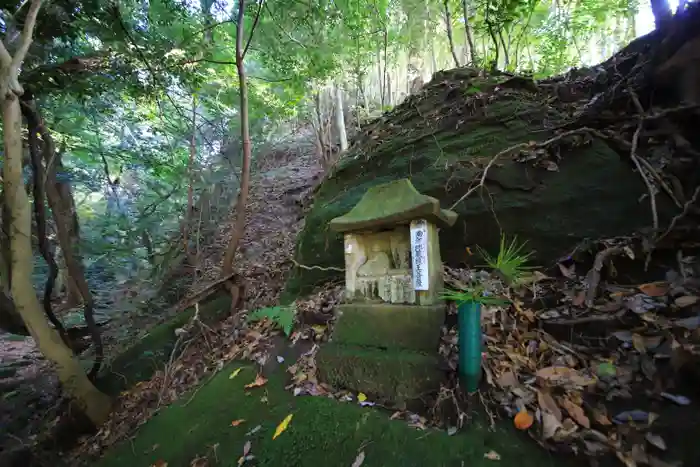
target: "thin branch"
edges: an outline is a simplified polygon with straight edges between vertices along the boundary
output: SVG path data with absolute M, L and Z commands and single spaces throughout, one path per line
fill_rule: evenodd
M 249 36 L 248 40 L 242 54 L 241 58 L 244 58 L 250 46 L 253 36 L 255 30 L 258 24 L 263 6 L 265 4 L 265 0 L 260 0 L 260 4 L 253 23 Z
M 691 199 L 684 204 L 682 212 L 677 215 L 673 217 L 670 224 L 666 230 L 657 238 L 655 242 L 657 243 L 659 242 L 672 232 L 678 222 L 684 218 L 690 211 L 690 209 L 697 201 L 700 196 L 700 185 L 695 190 Z
M 194 32 L 191 37 L 190 37 L 186 40 L 180 43 L 180 46 L 186 44 L 192 40 L 192 39 L 198 35 L 215 28 L 225 24 L 229 24 L 234 23 L 235 25 L 235 21 L 232 19 L 230 20 L 226 20 L 216 23 L 207 26 L 198 31 Z
M 639 138 L 645 121 L 645 112 L 634 90 L 630 88 L 629 93 L 638 112 L 638 125 L 633 136 L 630 156 L 641 176 L 648 190 L 650 197 L 650 201 L 654 231 L 658 231 L 659 226 L 656 199 L 656 191 L 643 169 L 642 169 L 637 152 L 639 142 Z
M 645 166 L 658 182 L 674 203 L 677 207 L 681 208 L 682 205 L 666 182 L 663 179 L 656 169 L 644 158 L 638 158 L 639 162 L 640 162 Z
M 11 73 L 17 73 L 21 64 L 23 61 L 32 42 L 32 37 L 38 13 L 43 0 L 32 0 L 30 8 L 25 20 L 23 31 L 21 35 L 21 42 L 11 61 Z
M 295 38 L 281 26 L 276 22 L 273 14 L 268 5 L 265 2 L 264 7 L 268 12 L 273 20 L 273 23 L 294 43 L 305 49 L 307 48 L 305 44 L 301 43 L 300 41 Z

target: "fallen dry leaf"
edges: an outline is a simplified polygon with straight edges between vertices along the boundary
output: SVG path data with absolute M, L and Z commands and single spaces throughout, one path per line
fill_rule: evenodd
M 674 304 L 680 308 L 683 308 L 691 306 L 697 303 L 700 301 L 700 297 L 696 296 L 683 296 L 675 299 Z
M 538 403 L 542 411 L 550 411 L 556 417 L 558 421 L 562 421 L 562 415 L 561 411 L 551 395 L 548 391 L 544 390 L 542 391 L 538 391 L 537 395 L 538 399 Z
M 599 424 L 604 426 L 608 426 L 612 425 L 612 421 L 609 418 L 604 410 L 604 405 L 602 409 L 596 408 L 592 409 L 593 420 Z
M 252 443 L 249 439 L 244 445 L 243 452 L 242 456 L 238 458 L 237 464 L 239 467 L 243 465 L 249 458 L 249 455 L 252 447 Z
M 661 436 L 648 432 L 645 437 L 648 442 L 654 446 L 661 450 L 666 450 L 667 446 L 665 442 Z
M 596 383 L 595 379 L 584 375 L 572 368 L 561 366 L 551 366 L 540 369 L 536 373 L 537 379 L 541 386 L 576 386 L 576 387 L 592 385 Z
M 484 458 L 494 461 L 499 461 L 501 458 L 499 454 L 495 451 L 492 450 L 484 454 Z
M 242 368 L 239 368 L 235 370 L 230 374 L 229 379 L 232 379 L 236 377 L 242 370 Z
M 561 422 L 550 412 L 542 412 L 542 438 L 545 440 L 553 437 L 556 433 L 562 426 Z
M 569 279 L 574 279 L 576 278 L 575 267 L 575 263 L 574 263 L 569 267 L 567 267 L 560 263 L 558 263 L 559 269 L 563 276 Z
M 274 434 L 272 439 L 274 440 L 275 439 L 287 429 L 293 417 L 293 414 L 289 414 L 283 420 L 277 427 Z
M 570 418 L 566 418 L 562 423 L 561 428 L 555 432 L 555 434 L 553 438 L 557 441 L 562 441 L 570 438 L 573 434 L 579 430 L 579 425 Z
M 590 419 L 586 416 L 582 407 L 576 404 L 566 397 L 560 400 L 561 406 L 565 409 L 571 418 L 577 423 L 585 428 L 590 428 Z
M 208 467 L 209 463 L 208 464 L 208 459 L 205 457 L 198 457 L 194 459 L 190 462 L 190 467 Z
M 239 420 L 234 420 L 231 422 L 231 426 L 234 427 L 236 427 L 240 425 L 245 422 L 245 419 L 237 419 Z
M 507 388 L 518 385 L 518 381 L 513 371 L 506 371 L 498 377 L 497 382 L 498 385 L 503 388 Z
M 246 390 L 247 389 L 254 388 L 263 386 L 267 383 L 267 379 L 262 376 L 261 374 L 257 374 L 256 378 L 255 379 L 252 383 L 245 385 Z
M 572 301 L 572 305 L 576 307 L 578 307 L 582 306 L 585 301 L 585 295 L 586 295 L 584 291 L 579 291 L 574 297 Z
M 155 463 L 150 466 L 152 467 L 168 467 L 168 463 L 164 461 L 159 459 Z
M 638 285 L 638 289 L 646 295 L 652 297 L 658 297 L 663 296 L 667 294 L 669 290 L 669 286 L 668 282 L 662 281 L 658 282 L 646 283 L 639 286 Z
M 364 393 L 360 392 L 357 397 L 357 400 L 360 402 L 365 402 L 367 400 L 367 396 Z
M 360 451 L 357 456 L 351 467 L 360 467 L 363 463 L 365 458 L 365 454 L 364 451 Z

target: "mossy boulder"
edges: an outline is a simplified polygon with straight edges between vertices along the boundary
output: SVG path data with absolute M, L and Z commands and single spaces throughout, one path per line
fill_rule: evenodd
M 454 210 L 459 216 L 455 226 L 440 231 L 441 250 L 444 263 L 454 266 L 473 261 L 465 247 L 479 245 L 492 253 L 497 250 L 501 232 L 527 240 L 529 248 L 535 250 L 534 262 L 543 265 L 563 254 L 583 239 L 627 234 L 651 223 L 649 203 L 639 198 L 647 191 L 640 178 L 606 141 L 589 135 L 578 135 L 562 139 L 544 150 L 529 150 L 529 145 L 501 156 L 489 167 L 484 190 L 478 190 L 464 201 L 452 207 L 480 178 L 483 171 L 495 155 L 518 144 L 544 141 L 558 135 L 552 128 L 568 119 L 567 106 L 554 102 L 531 86 L 513 88 L 505 78 L 480 80 L 467 71 L 457 71 L 439 74 L 420 92 L 363 129 L 332 171 L 318 188 L 303 230 L 298 238 L 296 261 L 306 266 L 343 267 L 343 237 L 329 228 L 330 221 L 349 212 L 370 187 L 407 177 L 419 192 L 437 199 L 442 207 Z M 317 268 L 295 268 L 287 284 L 285 299 L 289 300 L 332 278 L 341 278 L 340 273 Z

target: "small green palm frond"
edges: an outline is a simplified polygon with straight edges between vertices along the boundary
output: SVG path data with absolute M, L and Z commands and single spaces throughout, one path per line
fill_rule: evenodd
M 478 251 L 489 267 L 500 272 L 508 281 L 512 282 L 521 277 L 526 270 L 531 268 L 524 265 L 533 255 L 534 251 L 524 252 L 525 247 L 527 242 L 519 243 L 516 236 L 508 244 L 505 235 L 501 235 L 499 251 L 497 257 L 492 256 L 482 248 L 477 246 Z
M 488 294 L 482 287 L 475 287 L 473 288 L 468 288 L 462 291 L 449 289 L 442 292 L 441 297 L 446 300 L 456 302 L 458 305 L 469 302 L 476 302 L 485 305 L 491 306 L 506 305 L 510 303 L 510 301 L 503 297 Z
M 247 315 L 247 322 L 253 322 L 260 321 L 266 318 L 275 323 L 288 336 L 290 335 L 294 324 L 295 314 L 295 307 L 291 306 L 275 306 L 256 310 Z

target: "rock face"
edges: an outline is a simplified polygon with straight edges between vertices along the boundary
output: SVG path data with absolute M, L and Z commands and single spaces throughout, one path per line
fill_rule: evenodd
M 329 229 L 330 220 L 349 211 L 371 186 L 406 177 L 422 193 L 437 198 L 442 206 L 454 210 L 459 216 L 455 226 L 440 231 L 442 258 L 451 267 L 474 261 L 466 247 L 478 245 L 493 253 L 497 251 L 501 232 L 528 242 L 528 247 L 536 252 L 532 264 L 545 265 L 567 252 L 582 239 L 626 234 L 650 224 L 651 214 L 648 201 L 639 199 L 647 190 L 629 162 L 612 149 L 605 140 L 584 133 L 563 138 L 539 150 L 534 145 L 559 135 L 553 128 L 570 117 L 567 105 L 523 78 L 478 78 L 469 68 L 438 73 L 422 91 L 365 128 L 317 191 L 303 231 L 298 238 L 296 260 L 305 266 L 343 267 L 343 237 Z M 336 273 L 317 269 L 296 268 L 287 284 L 287 298 L 307 292 Z M 519 144 L 524 146 L 500 156 L 488 169 L 483 189 L 478 189 L 467 199 L 452 207 L 480 179 L 484 169 L 497 154 Z

